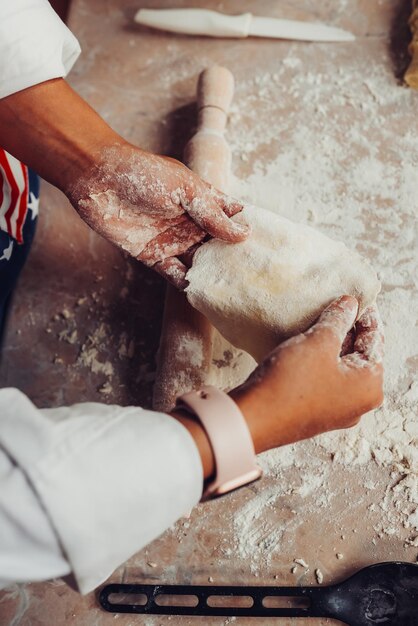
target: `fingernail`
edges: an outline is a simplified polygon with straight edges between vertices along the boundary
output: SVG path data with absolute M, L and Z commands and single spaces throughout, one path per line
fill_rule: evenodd
M 238 222 L 233 222 L 235 226 L 235 230 L 247 236 L 250 234 L 251 230 L 250 224 Z
M 354 296 L 348 295 L 342 295 L 337 299 L 337 303 L 342 305 L 347 308 L 355 309 L 356 311 L 356 315 L 358 312 L 359 304 L 357 300 Z

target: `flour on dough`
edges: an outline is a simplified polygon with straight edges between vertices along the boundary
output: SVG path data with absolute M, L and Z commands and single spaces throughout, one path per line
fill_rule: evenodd
M 289 337 L 305 330 L 316 320 L 323 309 L 336 298 L 344 294 L 354 295 L 360 302 L 360 312 L 374 302 L 380 289 L 379 280 L 370 265 L 355 252 L 306 225 L 295 223 L 266 210 L 248 205 L 234 220 L 248 222 L 252 229 L 251 235 L 243 243 L 231 244 L 213 239 L 201 246 L 194 256 L 193 264 L 187 275 L 189 285 L 186 290 L 189 302 L 207 317 L 226 339 L 236 346 L 248 352 L 259 362 L 279 343 Z

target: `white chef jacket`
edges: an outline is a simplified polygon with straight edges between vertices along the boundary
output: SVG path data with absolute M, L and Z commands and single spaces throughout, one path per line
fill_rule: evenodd
M 80 54 L 80 47 L 77 40 L 53 10 L 47 0 L 0 0 L 0 98 L 47 80 L 66 76 Z
M 167 415 L 132 407 L 125 408 L 89 403 L 55 409 L 37 409 L 18 389 L 0 389 L 0 588 L 15 582 L 38 581 L 73 573 L 82 593 L 87 593 L 106 579 L 116 567 L 156 537 L 199 501 L 202 492 L 203 472 L 199 452 L 191 435 L 180 423 Z M 79 44 L 45 0 L 0 0 L 0 98 L 46 80 L 66 76 L 79 54 Z

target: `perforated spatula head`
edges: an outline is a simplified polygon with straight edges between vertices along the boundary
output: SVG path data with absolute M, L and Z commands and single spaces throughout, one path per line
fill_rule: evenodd
M 228 586 L 112 584 L 103 587 L 99 595 L 100 604 L 108 611 L 124 613 L 206 616 L 295 617 L 321 617 L 338 619 L 349 626 L 418 626 L 418 564 L 387 562 L 364 568 L 342 583 L 325 587 Z M 281 598 L 299 600 L 299 606 L 273 605 L 267 601 Z M 184 596 L 195 598 L 192 604 L 180 601 Z M 238 601 L 244 597 L 251 602 L 244 607 Z M 177 595 L 177 600 L 173 602 L 172 597 Z M 229 603 L 221 604 L 227 598 Z M 214 605 L 213 599 L 218 600 Z

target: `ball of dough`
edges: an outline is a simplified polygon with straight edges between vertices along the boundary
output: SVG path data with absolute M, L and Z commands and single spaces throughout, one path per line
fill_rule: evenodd
M 368 262 L 357 253 L 308 226 L 290 221 L 271 212 L 249 205 L 235 219 L 249 223 L 252 230 L 248 239 L 242 243 L 232 244 L 213 239 L 202 245 L 195 254 L 192 265 L 187 274 L 189 285 L 186 290 L 188 301 L 209 319 L 222 335 L 234 345 L 248 352 L 259 362 L 283 340 L 309 328 L 326 306 L 339 296 L 346 294 L 355 296 L 360 304 L 360 313 L 375 300 L 381 286 L 376 274 Z

